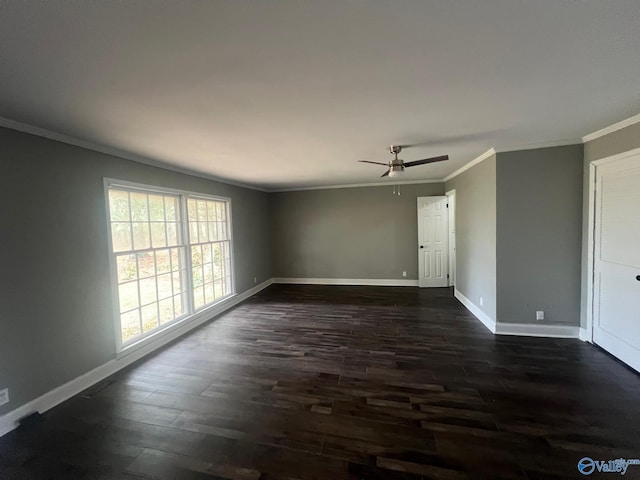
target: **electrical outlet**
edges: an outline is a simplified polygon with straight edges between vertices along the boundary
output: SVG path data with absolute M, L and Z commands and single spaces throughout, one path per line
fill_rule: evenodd
M 9 390 L 10 389 L 6 388 L 2 390 L 0 390 L 0 406 L 4 405 L 8 403 L 9 403 Z
M 479 302 L 480 302 L 480 306 L 483 306 L 483 297 L 480 297 Z
M 536 320 L 544 320 L 544 311 L 536 311 Z
M 403 271 L 402 274 L 403 277 L 406 277 L 407 276 L 407 272 L 405 271 Z

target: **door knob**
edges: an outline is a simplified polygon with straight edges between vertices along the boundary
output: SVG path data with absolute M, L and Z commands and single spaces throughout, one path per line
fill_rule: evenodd
M 637 275 L 636 278 L 637 281 L 640 281 L 640 275 Z
M 421 249 L 424 248 L 422 245 L 420 247 Z M 638 278 L 639 279 L 640 281 L 640 278 Z M 639 277 L 640 277 L 640 276 L 639 275 Z

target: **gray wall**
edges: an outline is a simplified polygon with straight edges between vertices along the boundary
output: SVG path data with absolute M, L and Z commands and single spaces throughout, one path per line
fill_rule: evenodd
M 401 196 L 392 195 L 392 184 L 379 187 L 304 191 L 267 194 L 149 166 L 0 127 L 0 269 L 0 388 L 10 387 L 12 402 L 0 409 L 4 413 L 114 358 L 115 351 L 103 178 L 107 177 L 231 197 L 232 201 L 237 293 L 243 292 L 269 277 L 303 277 L 394 279 L 417 278 L 417 246 L 416 197 L 442 194 L 455 188 L 457 195 L 457 289 L 492 318 L 504 322 L 528 323 L 541 303 L 550 322 L 575 325 L 576 269 L 576 230 L 582 232 L 581 279 L 581 326 L 586 326 L 586 263 L 588 162 L 640 147 L 640 123 L 584 144 L 582 221 L 580 226 L 575 199 L 580 197 L 579 146 L 500 154 L 484 161 L 446 183 L 401 186 Z M 545 227 L 553 236 L 539 235 Z M 479 307 L 479 297 L 484 297 L 484 307 Z
M 401 196 L 393 195 L 393 186 L 329 189 L 275 193 L 271 195 L 271 224 L 272 270 L 274 277 L 317 278 L 397 279 L 403 279 L 402 272 L 407 271 L 407 279 L 417 279 L 417 196 L 444 195 L 444 187 L 442 183 L 404 185 L 400 186 Z
M 578 325 L 580 312 L 580 258 L 581 226 L 583 145 L 568 146 L 511 152 L 498 153 L 496 166 L 497 194 L 497 321 L 501 323 L 525 323 Z M 535 321 L 535 310 L 544 310 L 545 321 Z
M 456 190 L 456 289 L 466 297 L 492 319 L 496 320 L 496 156 L 494 155 L 445 183 L 445 191 Z M 480 297 L 484 298 L 484 305 L 480 308 Z
M 582 219 L 583 217 L 582 242 L 582 253 L 581 262 L 582 268 L 581 287 L 581 307 L 580 324 L 583 329 L 587 327 L 587 284 L 588 232 L 587 234 L 588 222 L 589 169 L 590 162 L 603 158 L 628 151 L 636 148 L 640 148 L 640 123 L 633 125 L 596 139 L 592 141 L 585 143 L 584 148 L 583 202 Z
M 230 197 L 232 201 L 236 289 L 240 293 L 254 286 L 254 275 L 260 282 L 271 278 L 267 194 L 211 181 L 137 163 L 0 127 L 0 272 L 0 388 L 10 387 L 11 403 L 0 408 L 1 415 L 114 358 L 115 348 L 103 177 L 107 177 Z

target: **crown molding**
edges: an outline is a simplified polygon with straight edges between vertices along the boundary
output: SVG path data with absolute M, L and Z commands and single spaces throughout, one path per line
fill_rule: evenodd
M 480 163 L 486 159 L 496 154 L 496 150 L 493 148 L 491 148 L 485 152 L 474 159 L 443 179 L 444 182 L 448 181 L 454 178 L 467 170 Z
M 504 153 L 509 152 L 531 150 L 557 147 L 573 145 L 579 145 L 583 143 L 581 139 L 564 139 L 566 140 L 561 140 L 546 142 L 542 142 L 531 144 L 516 145 L 496 147 L 494 148 L 497 153 Z
M 589 142 L 601 137 L 635 124 L 640 123 L 640 114 L 631 117 L 606 127 L 592 133 L 586 135 L 582 137 L 582 142 L 585 143 Z
M 333 185 L 322 186 L 300 187 L 294 187 L 282 189 L 272 189 L 267 191 L 272 193 L 293 192 L 298 191 L 321 190 L 368 187 L 378 187 L 415 184 L 425 184 L 442 183 L 443 179 L 430 179 L 428 180 L 393 181 L 384 181 L 376 183 L 363 183 L 355 184 Z
M 95 143 L 83 140 L 57 132 L 3 117 L 0 117 L 0 126 L 67 144 L 87 149 L 93 151 L 160 168 L 225 184 L 258 191 L 268 192 L 268 190 L 252 185 L 237 182 L 186 168 L 180 167 L 154 159 Z

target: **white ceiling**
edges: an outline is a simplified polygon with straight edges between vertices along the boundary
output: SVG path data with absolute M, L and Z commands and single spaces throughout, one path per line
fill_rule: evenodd
M 111 148 L 226 179 L 268 189 L 376 182 L 384 168 L 355 162 L 359 159 L 388 161 L 388 144 L 424 144 L 401 153 L 406 161 L 448 153 L 451 161 L 408 169 L 405 180 L 441 179 L 489 148 L 517 148 L 580 140 L 581 136 L 640 112 L 640 2 L 636 0 L 386 0 L 311 0 L 140 1 L 0 0 L 0 116 Z

